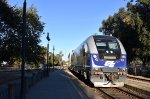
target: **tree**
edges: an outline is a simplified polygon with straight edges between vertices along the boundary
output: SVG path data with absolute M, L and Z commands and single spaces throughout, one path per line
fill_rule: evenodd
M 1 55 L 0 58 L 0 62 L 5 61 L 6 61 L 12 64 L 15 62 L 13 61 L 20 59 L 21 53 L 21 44 L 22 22 L 22 9 L 15 6 L 11 7 L 7 4 L 6 0 L 1 0 L 0 3 L 0 51 Z M 44 27 L 44 23 L 40 21 L 40 17 L 37 13 L 37 9 L 32 6 L 27 10 L 27 29 L 25 37 L 26 41 L 25 43 L 26 47 L 26 62 L 33 62 L 37 64 L 44 60 L 40 57 L 43 55 L 41 51 L 43 49 L 39 44 L 41 40 L 40 41 L 40 36 L 42 35 Z
M 127 57 L 128 55 L 128 60 L 131 61 L 135 55 L 135 52 L 132 50 L 138 46 L 133 42 L 137 41 L 135 37 L 136 33 L 133 29 L 132 29 L 130 24 L 132 23 L 130 14 L 123 8 L 120 8 L 118 12 L 119 13 L 116 13 L 112 16 L 110 18 L 110 15 L 106 21 L 103 21 L 103 27 L 99 28 L 105 33 L 103 34 L 107 34 L 111 35 L 110 34 L 118 38 L 119 39 L 120 39 L 124 46 L 128 54 Z
M 27 59 L 25 59 L 29 62 L 35 61 L 34 62 L 36 63 L 42 61 L 40 57 L 41 46 L 38 44 L 41 42 L 40 37 L 42 34 L 44 27 L 44 23 L 40 22 L 40 17 L 38 16 L 36 8 L 35 8 L 32 6 L 28 9 L 27 14 L 27 27 L 26 42 L 26 55 Z
M 150 49 L 149 51 L 150 45 L 150 20 L 149 21 L 150 17 L 150 1 L 148 0 L 139 0 L 135 1 L 137 2 L 134 6 L 131 2 L 130 4 L 129 2 L 130 6 L 128 6 L 129 10 L 132 14 L 133 15 L 134 15 L 133 19 L 135 24 L 134 25 L 135 29 L 138 34 L 138 38 L 140 47 L 141 48 L 137 49 L 136 53 L 143 62 L 145 64 L 147 64 L 149 62 L 150 58 Z
M 60 51 L 58 55 L 58 59 L 60 64 L 62 63 L 62 58 L 64 55 L 62 51 Z
M 63 61 L 62 58 L 64 55 L 61 50 L 59 53 L 54 55 L 54 64 L 57 65 L 61 65 L 62 61 Z M 53 64 L 53 55 L 52 52 L 49 56 L 49 64 Z
M 100 27 L 100 31 L 104 32 L 104 34 L 111 34 L 116 37 L 120 39 L 124 46 L 127 52 L 129 61 L 131 61 L 135 59 L 136 58 L 140 58 L 143 62 L 145 65 L 150 59 L 150 49 L 149 51 L 150 45 L 150 19 L 150 5 L 149 0 L 137 0 L 137 2 L 136 4 L 132 4 L 130 1 L 127 5 L 127 10 L 126 10 L 123 8 L 119 9 L 118 13 L 116 13 L 112 16 L 109 16 L 108 19 L 103 21 L 102 23 L 102 27 Z
M 20 29 L 21 24 L 20 11 L 19 9 L 13 9 L 16 7 L 10 7 L 5 0 L 1 0 L 3 1 L 0 1 L 0 42 L 1 40 L 0 45 L 1 45 L 0 48 L 1 57 L 0 55 L 0 61 L 6 61 L 11 63 L 13 62 L 15 57 L 16 57 L 20 54 L 20 50 L 17 49 L 20 49 L 20 44 L 19 46 L 20 39 L 19 39 L 20 37 L 17 31 L 21 30 Z M 18 52 L 19 53 L 14 53 L 14 51 Z

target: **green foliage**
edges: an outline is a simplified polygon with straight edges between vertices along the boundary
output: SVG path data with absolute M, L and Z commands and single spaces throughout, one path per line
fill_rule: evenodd
M 29 62 L 33 62 L 37 63 L 38 62 L 43 61 L 42 58 L 43 54 L 41 57 L 42 52 L 41 54 L 41 50 L 43 50 L 43 48 L 39 45 L 40 41 L 40 37 L 43 31 L 44 25 L 44 23 L 40 22 L 39 18 L 40 20 L 40 18 L 37 14 L 37 13 L 36 9 L 32 6 L 28 9 L 27 14 L 27 26 L 26 41 L 26 53 L 27 61 Z
M 0 3 L 0 53 L 1 53 L 0 57 L 0 61 L 6 61 L 12 64 L 19 59 L 20 59 L 21 55 L 21 49 L 22 23 L 22 9 L 15 6 L 12 7 L 7 4 L 6 0 L 1 0 Z M 39 64 L 39 62 L 43 62 L 45 61 L 44 54 L 45 56 L 45 52 L 43 52 L 43 47 L 42 47 L 39 45 L 40 41 L 40 36 L 42 35 L 44 27 L 44 23 L 40 21 L 40 17 L 37 13 L 37 9 L 32 6 L 27 10 L 27 21 L 25 39 L 26 43 L 25 41 L 26 48 L 25 51 L 26 58 L 26 62 L 31 63 L 29 62 L 34 62 L 35 64 Z
M 58 52 L 60 53 L 54 55 L 54 65 L 61 65 L 62 61 L 63 62 L 62 58 L 64 55 L 62 51 Z M 52 52 L 49 56 L 49 64 L 51 64 L 52 66 L 53 62 L 53 54 Z
M 14 9 L 14 7 L 10 7 L 6 2 L 0 1 L 0 51 L 1 55 L 0 57 L 0 61 L 10 61 L 8 62 L 13 63 L 15 58 L 13 57 L 17 57 L 20 53 L 18 52 L 20 52 L 19 48 L 20 50 L 20 45 L 19 45 L 20 40 L 20 36 L 18 32 L 16 31 L 20 31 L 21 23 L 20 24 L 21 19 L 19 15 L 20 15 L 19 9 Z M 19 53 L 14 53 L 16 51 Z
M 150 4 L 149 2 L 150 0 L 137 0 L 135 4 L 132 4 L 130 1 L 127 5 L 127 10 L 123 9 L 125 8 L 120 8 L 119 11 L 112 16 L 109 16 L 108 19 L 103 21 L 102 23 L 102 27 L 100 27 L 100 31 L 104 33 L 106 35 L 110 35 L 110 34 L 120 39 L 124 46 L 127 52 L 128 56 L 129 62 L 135 59 L 136 58 L 140 58 L 143 62 L 145 64 L 149 62 L 150 58 L 150 19 Z
M 148 4 L 150 3 L 150 0 L 130 0 L 130 2 L 135 2 L 133 1 L 138 2 Z

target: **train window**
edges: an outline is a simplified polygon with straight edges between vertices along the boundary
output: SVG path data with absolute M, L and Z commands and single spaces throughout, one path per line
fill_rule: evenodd
M 104 36 L 94 36 L 94 40 L 97 48 L 99 52 L 100 50 L 101 53 L 104 52 L 102 53 L 106 52 L 107 49 L 107 53 L 109 50 L 117 51 L 115 52 L 119 51 L 120 48 L 119 45 L 118 41 L 116 40 L 117 39 L 109 36 L 102 37 Z
M 106 42 L 97 42 L 96 45 L 98 49 L 106 49 L 107 45 L 106 46 Z
M 118 45 L 117 42 L 108 42 L 108 45 L 110 49 L 118 49 Z

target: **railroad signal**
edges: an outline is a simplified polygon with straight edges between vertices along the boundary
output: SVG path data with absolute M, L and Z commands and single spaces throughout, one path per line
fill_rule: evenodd
M 49 42 L 50 40 L 49 33 L 47 33 L 47 36 L 46 38 Z

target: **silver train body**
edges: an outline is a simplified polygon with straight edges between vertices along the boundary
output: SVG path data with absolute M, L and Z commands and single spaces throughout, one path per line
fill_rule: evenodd
M 85 79 L 89 80 L 93 83 L 95 87 L 120 87 L 124 86 L 124 83 L 126 79 L 127 72 L 126 68 L 127 64 L 126 59 L 127 58 L 125 50 L 123 46 L 120 41 L 116 38 L 112 36 L 94 35 L 89 37 L 77 48 L 78 49 L 73 50 L 70 56 L 70 58 L 71 64 L 69 68 L 74 71 L 78 73 L 84 77 Z

